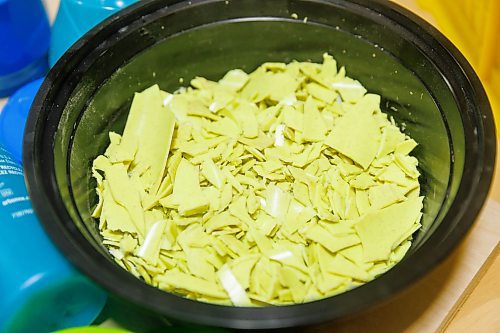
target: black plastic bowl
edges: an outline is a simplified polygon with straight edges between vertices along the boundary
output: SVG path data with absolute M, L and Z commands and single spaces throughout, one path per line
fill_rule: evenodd
M 305 325 L 347 316 L 377 304 L 404 289 L 443 260 L 464 236 L 474 221 L 485 199 L 491 182 L 495 153 L 495 133 L 491 109 L 481 84 L 468 63 L 450 42 L 428 24 L 397 5 L 379 1 L 274 0 L 270 1 L 235 0 L 178 2 L 165 0 L 142 1 L 105 21 L 77 42 L 56 65 L 45 80 L 30 112 L 25 138 L 24 165 L 30 192 L 37 212 L 52 239 L 77 267 L 112 293 L 152 311 L 172 318 L 209 325 L 238 328 L 272 328 Z M 180 77 L 186 82 L 198 75 L 218 80 L 227 70 L 238 68 L 250 71 L 265 61 L 320 60 L 323 52 L 328 52 L 370 91 L 383 96 L 383 108 L 420 144 L 415 152 L 422 172 L 422 189 L 425 199 L 423 227 L 403 261 L 387 273 L 373 281 L 341 295 L 309 303 L 284 307 L 244 308 L 213 305 L 190 300 L 151 287 L 119 267 L 103 247 L 96 224 L 89 214 L 97 201 L 90 172 L 92 160 L 103 152 L 108 143 L 108 130 L 122 131 L 133 94 L 157 83 L 166 91 L 178 89 Z

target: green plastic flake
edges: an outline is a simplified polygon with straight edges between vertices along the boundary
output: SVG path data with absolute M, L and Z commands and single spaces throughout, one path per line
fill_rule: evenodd
M 340 253 L 332 260 L 327 263 L 327 271 L 334 274 L 352 278 L 360 281 L 367 282 L 372 280 L 372 276 L 363 269 L 344 257 Z
M 128 119 L 120 145 L 125 150 L 132 150 L 134 146 L 138 148 L 134 158 L 131 171 L 148 169 L 145 173 L 141 174 L 147 189 L 151 188 L 152 192 L 156 191 L 160 184 L 170 149 L 171 140 L 174 130 L 175 121 L 173 113 L 163 106 L 163 100 L 158 86 L 156 85 L 136 95 L 133 101 Z
M 216 188 L 221 189 L 225 182 L 225 177 L 221 170 L 215 164 L 211 159 L 207 159 L 202 163 L 201 167 L 202 173 L 210 183 L 216 187 Z
M 400 144 L 404 142 L 405 136 L 397 127 L 393 126 L 387 126 L 383 128 L 381 140 L 379 149 L 377 153 L 377 157 L 382 157 L 394 151 Z
M 132 162 L 136 153 L 137 146 L 135 145 L 125 147 L 121 145 L 122 138 L 119 134 L 112 132 L 109 133 L 110 144 L 106 150 L 105 154 L 109 159 L 112 163 L 122 162 L 127 163 Z
M 265 253 L 268 258 L 274 261 L 279 262 L 285 265 L 285 266 L 289 266 L 295 268 L 301 272 L 306 273 L 308 272 L 308 268 L 304 263 L 302 256 L 299 255 L 295 249 L 291 247 L 289 248 L 287 247 L 286 249 L 282 248 L 278 248 L 269 251 Z
M 211 281 L 215 280 L 215 273 L 214 266 L 207 261 L 205 257 L 206 253 L 205 249 L 193 247 L 184 247 L 183 249 L 186 255 L 187 265 L 190 273 L 197 277 Z
M 295 130 L 301 131 L 302 133 L 304 121 L 303 120 L 303 114 L 299 111 L 298 111 L 292 106 L 287 106 L 284 106 L 282 110 L 283 120 L 286 126 Z
M 239 90 L 247 83 L 248 79 L 248 74 L 247 74 L 243 71 L 239 69 L 235 69 L 228 72 L 219 82 L 220 85 L 234 91 L 238 91 Z
M 107 190 L 109 190 L 114 201 L 128 212 L 130 219 L 134 223 L 137 232 L 143 236 L 145 233 L 144 211 L 141 205 L 141 200 L 138 192 L 133 185 L 131 180 L 128 176 L 126 167 L 122 164 L 112 164 L 105 172 L 108 186 Z
M 390 182 L 403 186 L 408 183 L 407 182 L 405 173 L 404 173 L 396 164 L 392 163 L 386 167 L 378 174 L 376 178 L 380 181 L 385 182 Z
M 405 198 L 404 193 L 403 195 L 404 190 L 398 186 L 394 184 L 388 183 L 383 184 L 371 187 L 368 191 L 368 195 L 370 202 L 371 207 L 377 209 L 383 208 L 394 204 L 403 201 Z
M 418 178 L 419 174 L 418 169 L 417 171 L 418 161 L 415 157 L 404 155 L 400 153 L 395 153 L 395 162 L 403 171 L 406 175 L 413 179 Z
M 365 109 L 358 112 L 349 112 L 338 119 L 330 134 L 325 140 L 325 144 L 345 155 L 360 165 L 366 170 L 376 156 L 381 134 L 378 125 L 373 117 L 371 112 Z
M 270 87 L 269 76 L 264 68 L 259 68 L 254 72 L 249 75 L 249 80 L 246 84 L 241 91 L 241 97 L 250 101 L 257 103 L 269 97 L 271 88 Z
M 323 276 L 319 277 L 319 281 L 317 282 L 317 286 L 319 290 L 322 294 L 328 294 L 333 291 L 344 285 L 345 285 L 350 281 L 347 278 L 333 274 L 328 274 L 328 273 Z M 318 298 L 316 297 L 318 296 L 314 297 L 312 298 Z
M 274 101 L 279 102 L 294 93 L 297 89 L 300 83 L 297 78 L 293 76 L 286 72 L 282 73 L 278 73 L 273 75 L 269 80 L 273 82 L 272 86 L 270 90 L 270 99 Z
M 189 215 L 198 214 L 204 211 L 208 208 L 209 202 L 202 192 L 199 183 L 199 169 L 185 159 L 182 159 L 177 170 L 173 190 L 173 202 L 178 205 L 180 215 Z
M 332 83 L 331 86 L 333 88 L 341 94 L 343 101 L 351 103 L 356 102 L 360 100 L 364 95 L 368 91 L 357 81 L 346 77 L 342 77 L 341 73 L 339 73 L 339 81 Z
M 346 72 L 329 54 L 323 54 L 323 64 L 309 62 L 265 63 L 251 73 L 236 69 L 229 71 L 218 82 L 199 77 L 173 93 L 162 92 L 157 85 L 135 94 L 123 134 L 109 132 L 109 147 L 93 161 L 92 174 L 96 181 L 97 204 L 93 211 L 105 246 L 118 265 L 145 282 L 166 291 L 199 301 L 223 305 L 244 306 L 290 305 L 334 296 L 372 280 L 402 260 L 410 247 L 413 234 L 421 228 L 422 206 L 417 158 L 409 155 L 418 144 L 404 133 L 380 109 L 381 96 L 368 93 L 360 82 L 346 76 Z
M 228 106 L 230 102 L 234 99 L 234 95 L 224 89 L 214 89 L 213 94 L 213 99 L 210 105 L 209 106 L 209 110 L 214 113 L 216 113 L 221 110 Z
M 342 237 L 337 237 L 333 236 L 325 229 L 318 225 L 314 225 L 306 231 L 306 237 L 320 244 L 331 252 L 334 253 L 345 248 L 359 243 L 360 239 L 355 235 L 346 235 Z
M 238 306 L 251 306 L 252 304 L 245 291 L 231 271 L 228 265 L 224 265 L 217 273 L 218 278 L 221 284 L 228 294 L 231 301 L 233 305 Z
M 243 136 L 250 139 L 257 138 L 259 134 L 259 125 L 255 113 L 257 108 L 254 104 L 248 103 L 242 103 L 231 113 L 236 119 L 238 121 L 239 125 L 243 130 Z
M 285 192 L 277 186 L 273 185 L 267 188 L 265 192 L 265 197 L 262 205 L 267 213 L 271 216 L 280 219 L 284 219 L 287 213 L 291 198 L 289 194 Z
M 409 139 L 402 142 L 396 146 L 395 153 L 398 154 L 407 155 L 418 145 L 413 139 Z
M 322 101 L 328 104 L 333 104 L 337 97 L 337 93 L 320 85 L 316 83 L 309 83 L 311 84 L 307 85 L 307 90 L 309 94 L 318 100 Z
M 282 277 L 283 285 L 289 288 L 292 297 L 293 303 L 302 303 L 304 300 L 307 291 L 303 287 L 303 285 L 299 279 L 296 270 L 290 267 L 285 266 L 281 271 Z
M 317 106 L 313 99 L 310 96 L 305 103 L 304 108 L 303 122 L 302 126 L 303 130 L 303 140 L 315 142 L 324 140 L 327 129 L 323 118 L 318 110 Z
M 155 223 L 149 230 L 143 243 L 138 250 L 138 256 L 142 258 L 153 265 L 156 265 L 159 258 L 160 246 L 161 242 L 163 238 L 163 233 L 165 229 L 167 222 L 164 220 Z
M 216 283 L 192 276 L 192 275 L 173 270 L 171 270 L 157 277 L 160 288 L 170 290 L 173 288 L 177 290 L 179 289 L 201 295 L 222 299 L 227 298 L 227 293 Z
M 418 223 L 422 206 L 423 197 L 419 197 L 409 199 L 401 203 L 395 204 L 381 210 L 369 213 L 361 217 L 355 226 L 355 228 L 360 238 L 364 253 L 364 257 L 366 261 L 371 261 L 388 260 L 393 249 L 400 244 L 398 242 L 404 234 L 413 224 Z
M 210 123 L 207 127 L 208 131 L 216 134 L 228 136 L 234 138 L 238 138 L 241 132 L 241 128 L 232 120 L 229 118 L 225 117 L 215 122 Z

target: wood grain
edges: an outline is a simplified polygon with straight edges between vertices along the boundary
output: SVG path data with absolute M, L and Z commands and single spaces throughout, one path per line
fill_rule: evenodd
M 493 251 L 460 298 L 443 322 L 437 332 L 444 333 L 473 332 L 481 332 L 485 333 L 492 332 L 500 332 L 500 285 L 499 281 L 500 273 L 500 244 L 499 242 Z

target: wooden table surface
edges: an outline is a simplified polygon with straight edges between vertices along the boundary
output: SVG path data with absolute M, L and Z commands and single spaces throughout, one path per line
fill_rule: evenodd
M 495 247 L 500 241 L 500 161 L 497 161 L 496 178 L 489 197 L 477 221 L 464 240 L 456 250 L 441 264 L 433 271 L 401 295 L 379 307 L 348 320 L 333 324 L 326 324 L 304 330 L 308 333 L 345 332 L 361 332 L 365 333 L 434 332 L 439 328 L 443 321 Z M 432 23 L 434 19 L 428 14 L 420 11 L 414 0 L 395 0 L 404 6 L 417 12 Z M 500 307 L 484 307 L 484 317 L 500 317 Z M 50 15 L 52 19 L 57 11 L 59 0 L 45 0 Z M 493 279 L 500 282 L 500 277 L 497 270 Z M 451 326 L 450 332 L 460 331 L 459 327 Z M 491 327 L 491 332 L 500 332 L 500 327 Z M 495 295 L 495 301 L 500 303 L 500 295 Z M 0 108 L 6 103 L 0 99 Z

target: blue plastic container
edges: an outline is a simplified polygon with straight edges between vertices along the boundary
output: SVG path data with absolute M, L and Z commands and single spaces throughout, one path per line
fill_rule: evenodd
M 43 81 L 43 79 L 38 79 L 22 87 L 11 96 L 4 108 L 0 110 L 0 141 L 6 150 L 10 152 L 15 160 L 20 164 L 22 164 L 22 148 L 25 123 L 30 109 L 37 92 Z
M 106 295 L 103 291 L 73 268 L 54 246 L 51 242 L 34 214 L 25 184 L 21 166 L 16 163 L 9 152 L 0 145 L 0 234 L 2 238 L 0 245 L 0 333 L 45 333 L 64 328 L 89 324 L 99 315 L 106 301 Z
M 84 34 L 100 22 L 116 12 L 139 0 L 61 0 L 59 10 L 52 31 L 52 41 L 49 54 L 49 60 L 51 67 L 53 66 L 66 50 Z
M 50 41 L 50 29 L 48 19 L 44 8 L 40 0 L 0 0 L 0 97 L 7 96 L 23 85 L 37 78 L 44 76 L 48 69 L 48 61 L 47 57 Z

